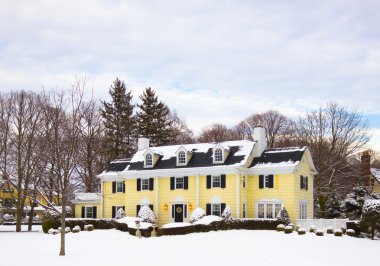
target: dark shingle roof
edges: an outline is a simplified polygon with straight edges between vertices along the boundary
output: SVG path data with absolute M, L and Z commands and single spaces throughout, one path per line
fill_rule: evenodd
M 301 161 L 303 155 L 305 151 L 306 147 L 300 148 L 296 147 L 293 147 L 289 148 L 278 148 L 265 150 L 262 154 L 261 157 L 255 157 L 250 166 L 251 167 L 252 167 L 258 164 L 276 163 L 287 162 L 291 161 L 294 162 Z

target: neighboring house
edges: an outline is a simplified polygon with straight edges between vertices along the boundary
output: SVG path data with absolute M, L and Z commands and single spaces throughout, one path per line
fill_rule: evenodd
M 370 184 L 372 191 L 375 192 L 380 193 L 380 169 L 376 168 L 370 168 L 371 175 Z
M 74 217 L 87 218 L 98 218 L 98 210 L 100 209 L 101 199 L 101 194 L 99 193 L 76 193 L 75 195 L 75 199 L 72 203 L 75 205 L 74 212 Z
M 194 208 L 202 207 L 207 214 L 220 216 L 227 205 L 231 208 L 232 216 L 236 218 L 256 218 L 275 219 L 277 214 L 282 207 L 286 207 L 292 220 L 299 219 L 313 218 L 313 182 L 316 172 L 309 149 L 305 147 L 297 148 L 266 149 L 265 132 L 264 128 L 259 127 L 254 130 L 253 142 L 248 140 L 166 146 L 158 147 L 149 147 L 149 140 L 141 137 L 138 142 L 138 150 L 130 160 L 115 160 L 108 165 L 104 172 L 98 176 L 101 180 L 101 192 L 100 205 L 89 203 L 77 202 L 75 217 L 81 217 L 83 212 L 78 212 L 79 208 L 97 206 L 97 218 L 113 218 L 119 208 L 123 208 L 127 216 L 137 216 L 139 209 L 145 205 L 150 207 L 155 213 L 158 219 L 159 226 L 172 222 L 188 222 Z
M 0 219 L 2 219 L 4 214 L 11 214 L 15 216 L 16 210 L 15 203 L 16 205 L 18 194 L 17 189 L 14 181 L 10 180 L 5 180 L 0 183 Z M 42 213 L 45 209 L 36 202 L 31 201 L 29 198 L 26 198 L 25 203 L 23 214 L 24 217 L 30 213 L 31 208 L 31 204 L 34 204 L 34 216 L 38 215 L 40 218 L 42 215 Z M 46 204 L 45 200 L 40 196 L 36 197 L 41 203 Z

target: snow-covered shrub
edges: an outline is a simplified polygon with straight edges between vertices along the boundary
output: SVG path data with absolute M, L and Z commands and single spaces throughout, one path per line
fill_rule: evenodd
M 299 224 L 296 224 L 295 229 L 297 232 L 298 230 L 299 229 L 303 227 Z
M 277 218 L 277 220 L 286 225 L 287 225 L 291 223 L 288 212 L 284 206 L 279 212 L 276 218 Z
M 319 229 L 316 231 L 316 235 L 319 236 L 323 236 L 324 234 L 323 230 Z
M 317 227 L 313 225 L 310 227 L 310 233 L 316 233 L 317 229 Z
M 376 231 L 380 231 L 380 200 L 366 200 L 363 207 L 361 221 L 360 225 L 363 230 L 363 231 L 368 232 L 371 236 L 372 239 L 374 239 Z
M 292 223 L 290 223 L 287 225 L 293 227 L 293 231 L 295 229 L 295 225 Z
M 205 213 L 203 209 L 199 207 L 195 209 L 192 213 L 190 219 L 190 223 L 193 223 L 197 221 L 205 216 Z
M 41 221 L 39 215 L 36 215 L 34 216 L 32 221 L 35 223 L 40 223 Z
M 81 230 L 80 226 L 75 226 L 72 230 L 73 233 L 77 233 L 81 231 Z
M 231 210 L 229 206 L 227 205 L 224 210 L 221 216 L 223 220 L 227 221 L 231 221 L 232 219 Z
M 351 229 L 347 229 L 346 234 L 349 236 L 355 236 L 355 230 Z
M 302 235 L 306 234 L 306 230 L 304 228 L 300 227 L 299 229 L 298 227 L 297 233 L 298 231 L 298 235 Z
M 11 214 L 4 214 L 3 219 L 4 222 L 13 222 L 15 219 L 13 215 Z
M 138 217 L 142 219 L 142 222 L 155 223 L 157 223 L 157 219 L 153 211 L 147 206 L 142 206 L 138 214 Z
M 366 200 L 375 199 L 380 199 L 380 195 L 376 193 L 374 193 L 369 189 L 366 187 L 355 187 L 352 192 L 348 194 L 342 203 L 341 207 L 346 217 L 350 219 L 351 220 L 359 220 L 361 216 L 363 207 Z
M 347 230 L 348 229 L 344 226 L 342 226 L 341 229 L 342 233 L 345 234 Z
M 342 230 L 340 229 L 336 229 L 334 233 L 335 236 L 342 236 L 343 234 Z
M 94 230 L 94 226 L 91 224 L 87 224 L 89 225 L 85 225 L 84 228 L 85 231 L 93 231 Z
M 55 235 L 60 233 L 60 231 L 56 229 L 52 228 L 50 229 L 49 229 L 47 233 L 50 234 Z
M 330 226 L 329 227 L 328 226 L 326 230 L 327 234 L 333 234 L 334 232 L 333 228 Z
M 70 227 L 65 227 L 65 233 L 70 233 L 71 231 Z
M 119 208 L 116 214 L 116 218 L 115 216 L 116 219 L 121 219 L 125 217 L 126 217 L 126 215 L 124 209 L 120 208 Z
M 294 227 L 287 225 L 289 226 L 286 226 L 284 230 L 285 234 L 289 234 L 293 232 L 294 228 Z
M 285 225 L 283 224 L 279 224 L 276 229 L 278 231 L 284 231 L 285 229 Z

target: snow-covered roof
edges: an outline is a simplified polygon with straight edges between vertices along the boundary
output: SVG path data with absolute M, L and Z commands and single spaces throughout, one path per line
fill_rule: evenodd
M 376 168 L 370 168 L 371 174 L 376 178 L 379 183 L 380 181 L 380 169 Z
M 98 193 L 76 193 L 74 202 L 78 203 L 79 202 L 100 202 L 101 200 L 101 195 Z

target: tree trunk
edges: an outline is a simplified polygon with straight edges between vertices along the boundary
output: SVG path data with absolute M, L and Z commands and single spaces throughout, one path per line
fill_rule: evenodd
M 28 231 L 32 231 L 32 225 L 34 213 L 34 205 L 32 202 L 31 207 L 31 209 L 29 213 L 28 227 Z
M 65 256 L 65 226 L 66 208 L 66 193 L 63 193 L 62 196 L 62 206 L 61 223 L 61 238 L 60 247 L 60 251 L 59 255 L 61 256 Z

